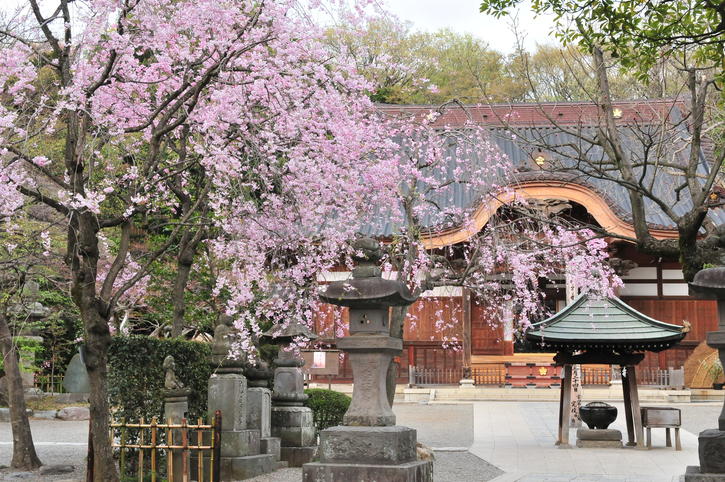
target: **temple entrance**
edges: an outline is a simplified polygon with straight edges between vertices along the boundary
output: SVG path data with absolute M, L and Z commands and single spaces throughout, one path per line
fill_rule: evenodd
M 473 355 L 499 355 L 503 356 L 505 354 L 504 329 L 504 324 L 500 317 L 493 319 L 480 297 L 472 297 L 471 304 L 471 347 Z

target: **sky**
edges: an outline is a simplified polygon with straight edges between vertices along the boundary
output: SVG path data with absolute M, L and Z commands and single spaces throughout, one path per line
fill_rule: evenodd
M 401 19 L 412 21 L 415 28 L 420 30 L 435 31 L 441 28 L 448 27 L 459 33 L 471 33 L 487 41 L 492 48 L 503 53 L 513 52 L 516 38 L 509 28 L 510 18 L 504 17 L 497 19 L 479 12 L 480 0 L 387 0 L 387 9 Z M 518 15 L 519 29 L 525 31 L 526 35 L 524 43 L 526 49 L 532 51 L 536 42 L 540 43 L 553 42 L 553 37 L 548 35 L 553 23 L 551 16 L 540 16 L 534 20 L 527 0 L 521 8 Z
M 510 17 L 495 18 L 479 12 L 481 0 L 384 0 L 385 8 L 403 20 L 412 21 L 415 29 L 432 32 L 447 27 L 456 32 L 473 34 L 485 40 L 494 49 L 503 53 L 510 53 L 514 51 L 515 37 L 509 26 L 511 22 Z M 525 0 L 518 11 L 519 31 L 525 33 L 524 44 L 527 50 L 533 51 L 536 43 L 554 42 L 554 38 L 549 34 L 553 21 L 550 15 L 535 18 L 530 9 L 530 0 Z M 12 10 L 26 0 L 0 0 L 0 10 Z M 44 2 L 51 4 L 50 8 L 54 6 L 54 2 Z

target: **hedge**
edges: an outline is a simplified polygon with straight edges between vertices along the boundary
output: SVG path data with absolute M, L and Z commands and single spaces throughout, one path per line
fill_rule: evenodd
M 163 406 L 164 402 L 162 392 L 165 388 L 165 372 L 163 368 L 163 362 L 166 356 L 173 355 L 175 362 L 177 379 L 191 390 L 188 413 L 190 422 L 195 423 L 197 418 L 206 418 L 208 383 L 212 370 L 208 363 L 211 348 L 210 344 L 174 339 L 162 339 L 140 336 L 122 337 L 114 337 L 109 348 L 108 363 L 108 392 L 113 418 L 117 420 L 124 416 L 128 423 L 137 423 L 141 417 L 150 422 L 153 416 L 163 421 Z
M 332 390 L 322 389 L 308 389 L 304 392 L 309 396 L 304 405 L 314 410 L 314 421 L 315 425 L 318 430 L 323 430 L 329 427 L 337 426 L 342 424 L 344 415 L 348 410 L 351 400 L 349 396 Z

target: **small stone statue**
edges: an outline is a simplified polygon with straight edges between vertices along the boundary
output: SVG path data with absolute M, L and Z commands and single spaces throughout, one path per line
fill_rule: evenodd
M 174 357 L 169 355 L 165 359 L 163 363 L 163 367 L 166 373 L 165 384 L 165 388 L 170 391 L 177 390 L 182 390 L 184 387 L 183 383 L 179 381 L 176 377 L 175 372 L 175 362 Z
M 246 360 L 244 356 L 234 358 L 230 356 L 233 346 L 235 340 L 239 334 L 238 330 L 233 325 L 233 320 L 230 316 L 224 315 L 219 318 L 219 324 L 215 327 L 214 336 L 214 342 L 212 346 L 212 353 L 210 357 L 210 364 L 215 371 L 219 373 L 234 372 L 240 372 L 246 365 Z

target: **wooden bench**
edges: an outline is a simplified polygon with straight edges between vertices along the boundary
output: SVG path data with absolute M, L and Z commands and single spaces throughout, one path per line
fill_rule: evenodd
M 672 447 L 670 429 L 674 427 L 675 433 L 675 448 L 678 452 L 682 450 L 679 432 L 681 424 L 681 412 L 679 409 L 666 407 L 641 407 L 642 426 L 646 429 L 646 445 L 648 449 L 652 449 L 651 434 L 651 428 L 666 428 L 666 447 Z

